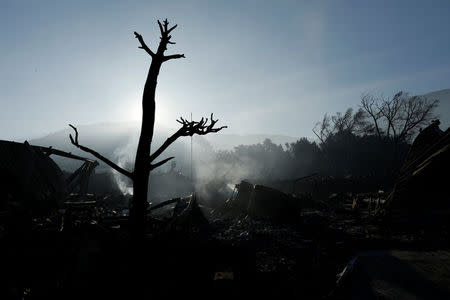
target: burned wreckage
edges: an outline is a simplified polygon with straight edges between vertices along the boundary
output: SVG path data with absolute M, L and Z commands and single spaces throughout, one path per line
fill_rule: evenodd
M 69 194 L 76 192 L 82 194 L 86 194 L 90 175 L 98 164 L 98 162 L 56 149 L 30 145 L 28 142 L 21 143 L 6 141 L 0 141 L 0 153 L 2 158 L 0 161 L 1 191 L 2 195 L 1 200 L 1 204 L 2 210 L 13 213 L 18 211 L 35 213 L 45 213 L 52 209 L 61 207 Z M 82 165 L 72 174 L 68 178 L 64 178 L 63 173 L 56 163 L 49 156 L 56 155 L 82 161 Z
M 16 299 L 101 297 L 119 298 L 149 296 L 197 296 L 201 295 L 242 296 L 294 296 L 309 299 L 403 299 L 407 298 L 450 299 L 449 204 L 447 186 L 450 155 L 450 130 L 440 131 L 438 122 L 434 122 L 419 134 L 412 145 L 392 191 L 369 190 L 355 193 L 344 184 L 337 184 L 325 194 L 320 192 L 324 179 L 317 174 L 296 179 L 290 187 L 280 190 L 278 184 L 254 184 L 244 180 L 237 185 L 230 198 L 212 207 L 197 195 L 170 199 L 149 206 L 144 240 L 136 246 L 128 234 L 127 216 L 105 208 L 99 197 L 86 194 L 89 177 L 96 165 L 94 161 L 55 149 L 2 141 L 0 145 L 2 186 L 1 221 L 2 259 L 6 262 L 4 270 L 9 274 L 0 291 L 5 296 Z M 82 160 L 82 166 L 66 179 L 56 164 L 49 158 L 52 154 Z M 11 233 L 18 225 L 11 226 L 12 220 L 27 221 L 25 217 L 15 219 L 10 216 L 28 216 L 29 226 L 18 233 Z M 109 197 L 100 197 L 105 202 Z

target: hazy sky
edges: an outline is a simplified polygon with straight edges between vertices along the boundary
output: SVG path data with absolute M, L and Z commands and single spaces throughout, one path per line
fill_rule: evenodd
M 82 124 L 139 119 L 141 95 L 151 57 L 138 47 L 133 31 L 141 33 L 149 46 L 156 50 L 159 34 L 156 18 L 166 18 L 180 25 L 172 34 L 177 44 L 170 47 L 166 53 L 185 53 L 186 59 L 168 61 L 161 70 L 157 92 L 157 119 L 165 126 L 176 127 L 175 118 L 193 112 L 194 118 L 215 112 L 223 124 L 229 125 L 228 133 L 264 133 L 297 136 L 311 136 L 311 129 L 324 113 L 340 111 L 358 104 L 361 93 L 369 91 L 388 96 L 399 90 L 420 94 L 450 87 L 450 1 L 379 1 L 297 1 L 110 1 L 88 1 L 0 0 L 0 139 L 21 139 L 35 137 L 64 128 L 69 123 Z

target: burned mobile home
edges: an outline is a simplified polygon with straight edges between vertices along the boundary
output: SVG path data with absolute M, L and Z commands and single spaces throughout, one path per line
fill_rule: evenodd
M 0 200 L 1 222 L 7 232 L 22 234 L 29 233 L 36 218 L 44 218 L 54 214 L 57 210 L 70 212 L 73 201 L 89 201 L 91 197 L 87 194 L 91 176 L 98 165 L 97 161 L 82 157 L 50 147 L 46 147 L 31 145 L 27 142 L 21 143 L 6 141 L 0 141 L 0 152 L 1 156 L 0 163 L 1 177 Z M 51 155 L 80 161 L 81 165 L 72 173 L 63 172 L 56 163 L 51 159 Z
M 85 158 L 50 147 L 33 146 L 27 142 L 21 143 L 6 141 L 0 141 L 0 168 L 2 200 L 1 206 L 4 210 L 21 211 L 29 210 L 33 213 L 47 213 L 51 210 L 62 206 L 68 194 L 75 192 L 85 194 L 89 183 L 89 177 L 98 164 L 96 161 Z M 76 171 L 66 178 L 61 170 L 58 166 L 49 156 L 56 155 L 68 158 L 82 161 L 83 163 Z
M 450 204 L 447 186 L 449 177 L 448 172 L 450 164 L 450 131 L 448 128 L 444 133 L 439 127 L 440 121 L 436 120 L 419 134 L 412 145 L 393 190 L 388 200 L 387 205 L 390 212 L 400 214 L 408 214 L 415 217 L 418 222 L 423 217 L 430 221 L 448 217 L 450 213 Z

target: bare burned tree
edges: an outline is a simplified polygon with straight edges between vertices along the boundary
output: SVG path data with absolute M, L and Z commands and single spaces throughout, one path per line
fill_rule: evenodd
M 329 136 L 333 133 L 333 128 L 331 125 L 331 117 L 326 114 L 325 114 L 321 122 L 317 122 L 312 130 L 314 134 L 318 137 L 321 143 L 324 143 Z
M 349 133 L 357 135 L 363 135 L 373 131 L 371 124 L 367 122 L 367 116 L 366 112 L 361 109 L 355 112 L 352 108 L 348 108 L 344 114 L 338 112 L 332 116 L 328 116 L 328 114 L 325 114 L 321 122 L 316 123 L 315 127 L 313 128 L 313 132 L 319 139 L 323 143 L 331 136 L 337 133 Z
M 149 174 L 154 169 L 161 166 L 173 158 L 173 157 L 166 158 L 158 162 L 154 162 L 174 141 L 183 136 L 204 135 L 217 132 L 226 127 L 224 126 L 216 128 L 214 127 L 218 121 L 213 119 L 213 113 L 208 125 L 208 118 L 203 118 L 199 121 L 188 121 L 182 118 L 177 121 L 183 126 L 170 137 L 152 154 L 150 154 L 154 130 L 155 118 L 155 92 L 157 84 L 157 78 L 161 67 L 164 62 L 174 59 L 185 58 L 184 54 L 164 55 L 168 44 L 175 44 L 171 39 L 171 33 L 178 25 L 169 28 L 167 19 L 162 22 L 158 21 L 161 36 L 159 45 L 155 53 L 148 47 L 139 33 L 133 32 L 140 44 L 139 48 L 143 49 L 151 56 L 152 60 L 144 88 L 142 102 L 142 115 L 141 132 L 138 144 L 133 172 L 127 171 L 95 151 L 85 146 L 79 144 L 78 137 L 78 132 L 75 126 L 69 125 L 75 130 L 75 139 L 70 134 L 70 139 L 73 145 L 86 152 L 91 154 L 105 163 L 120 173 L 130 178 L 133 183 L 133 197 L 130 212 L 130 225 L 134 233 L 139 235 L 143 233 L 147 208 L 148 204 L 147 198 Z
M 374 97 L 370 94 L 366 93 L 362 95 L 360 107 L 355 113 L 352 108 L 347 109 L 345 113 L 338 112 L 334 115 L 325 114 L 322 121 L 316 123 L 313 132 L 318 138 L 322 144 L 326 142 L 328 138 L 338 133 L 350 133 L 354 135 L 370 135 L 375 134 L 380 138 L 388 138 L 393 141 L 395 145 L 401 142 L 410 142 L 412 138 L 416 135 L 420 128 L 427 125 L 435 118 L 434 111 L 440 102 L 435 99 L 428 99 L 422 96 L 410 96 L 406 93 L 400 91 L 391 98 Z
M 410 96 L 406 93 L 400 91 L 390 99 L 376 99 L 372 96 L 368 94 L 363 95 L 361 99 L 361 106 L 364 110 L 371 118 L 376 130 L 378 136 L 386 135 L 396 143 L 402 141 L 409 141 L 418 131 L 420 127 L 425 125 L 435 118 L 434 109 L 438 106 L 439 101 L 435 99 L 428 99 L 422 96 Z
M 375 129 L 375 131 L 378 137 L 381 138 L 382 133 L 380 128 L 379 121 L 382 116 L 381 112 L 378 108 L 377 103 L 375 99 L 372 95 L 366 93 L 362 95 L 361 100 L 361 106 L 362 108 L 367 114 L 372 121 Z

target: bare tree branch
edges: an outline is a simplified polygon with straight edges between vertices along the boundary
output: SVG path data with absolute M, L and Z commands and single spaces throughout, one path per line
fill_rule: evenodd
M 313 128 L 312 131 L 318 138 L 321 142 L 321 143 L 325 143 L 324 142 L 323 138 L 316 133 L 315 128 Z
M 368 113 L 372 120 L 379 135 L 384 135 L 397 143 L 403 140 L 407 141 L 417 133 L 419 126 L 424 125 L 434 117 L 433 110 L 438 106 L 439 100 L 429 100 L 421 96 L 410 96 L 406 93 L 400 91 L 391 98 L 383 99 L 375 99 L 371 96 L 367 94 L 363 96 L 361 100 L 362 108 Z
M 404 123 L 398 135 L 398 139 L 407 139 L 416 133 L 419 125 L 429 122 L 433 118 L 432 111 L 438 106 L 439 102 L 438 100 L 434 100 L 430 101 L 424 97 L 416 96 L 411 97 L 407 97 L 403 103 L 404 109 L 404 114 L 400 116 L 400 120 Z
M 314 129 L 313 127 L 313 132 L 319 139 L 323 144 L 333 133 L 334 135 L 334 128 L 331 126 L 330 121 L 331 123 L 331 118 L 326 114 L 325 114 L 321 122 L 316 123 Z M 319 133 L 316 132 L 317 129 Z
M 150 170 L 156 169 L 157 168 L 161 166 L 167 162 L 174 158 L 175 157 L 171 157 L 167 158 L 157 163 L 153 164 L 150 165 Z
M 120 167 L 116 164 L 112 162 L 108 159 L 95 151 L 89 148 L 79 144 L 78 139 L 78 132 L 76 127 L 70 124 L 68 125 L 75 130 L 75 138 L 73 138 L 71 134 L 69 134 L 69 138 L 70 138 L 72 144 L 83 151 L 87 152 L 91 154 L 111 167 L 120 173 L 132 179 L 133 179 L 133 173 L 130 172 Z
M 167 19 L 165 19 L 162 24 L 158 19 L 158 24 L 160 29 L 161 37 L 160 36 L 161 41 L 159 46 L 158 48 L 157 55 L 163 59 L 163 61 L 166 61 L 173 58 L 177 58 L 184 57 L 184 55 L 180 54 L 175 55 L 167 57 L 162 57 L 165 50 L 167 49 L 167 45 L 170 44 L 174 44 L 176 43 L 170 40 L 172 36 L 168 34 L 176 28 L 177 28 L 177 25 L 174 26 L 170 28 L 168 26 L 169 23 Z
M 181 128 L 171 136 L 168 138 L 166 140 L 154 153 L 150 155 L 150 162 L 152 162 L 164 151 L 174 142 L 180 137 L 182 136 L 181 133 L 182 128 Z
M 165 33 L 162 25 L 160 21 L 158 19 L 157 22 L 159 26 L 161 35 L 162 36 L 164 36 Z M 166 20 L 167 22 L 167 19 Z
M 167 34 L 168 34 L 177 27 L 177 24 L 175 25 L 171 28 L 168 30 L 167 29 Z
M 218 121 L 218 119 L 214 120 L 213 118 L 213 114 L 211 114 L 210 124 L 207 126 L 208 118 L 202 118 L 199 122 L 193 121 L 188 121 L 181 117 L 176 121 L 182 125 L 182 127 L 166 140 L 161 147 L 157 149 L 154 153 L 150 155 L 150 162 L 152 162 L 166 149 L 174 142 L 180 137 L 185 136 L 193 136 L 194 134 L 201 135 L 205 135 L 209 133 L 216 133 L 228 126 L 217 127 L 219 128 L 213 128 Z
M 185 55 L 183 54 L 176 54 L 174 55 L 164 56 L 163 61 L 166 61 L 172 59 L 185 58 Z M 170 41 L 169 43 L 171 43 Z
M 143 49 L 151 56 L 154 57 L 155 55 L 148 46 L 147 46 L 142 37 L 139 33 L 135 32 L 134 31 L 135 37 L 136 38 L 137 38 L 141 45 L 141 46 L 138 48 Z
M 163 22 L 164 26 L 164 30 L 166 33 L 167 34 L 168 29 L 168 25 L 169 23 L 167 19 L 167 17 Z
M 381 138 L 381 131 L 378 122 L 381 117 L 381 114 L 380 109 L 376 110 L 375 109 L 376 106 L 374 98 L 371 95 L 367 94 L 363 94 L 361 98 L 361 105 L 365 112 L 371 117 L 375 127 L 376 132 L 379 138 Z
M 181 129 L 182 129 L 182 136 L 193 136 L 194 134 L 201 135 L 205 135 L 209 133 L 215 133 L 225 128 L 227 128 L 227 126 L 223 126 L 218 128 L 214 128 L 215 125 L 218 121 L 218 119 L 214 120 L 213 118 L 213 114 L 211 114 L 210 123 L 211 124 L 207 125 L 208 119 L 209 118 L 202 118 L 199 122 L 193 121 L 186 121 L 186 120 L 182 118 L 181 119 L 176 121 L 183 125 Z
M 134 31 L 135 36 L 141 44 L 140 49 L 144 49 L 152 58 L 157 57 L 162 58 L 163 62 L 171 59 L 181 58 L 185 58 L 184 54 L 178 54 L 167 56 L 163 56 L 163 52 L 167 49 L 167 44 L 175 44 L 175 42 L 170 41 L 171 37 L 172 36 L 168 34 L 178 26 L 176 25 L 172 27 L 173 28 L 168 29 L 169 22 L 165 19 L 162 24 L 159 20 L 157 21 L 160 29 L 161 35 L 161 41 L 156 54 L 148 47 L 140 34 Z

